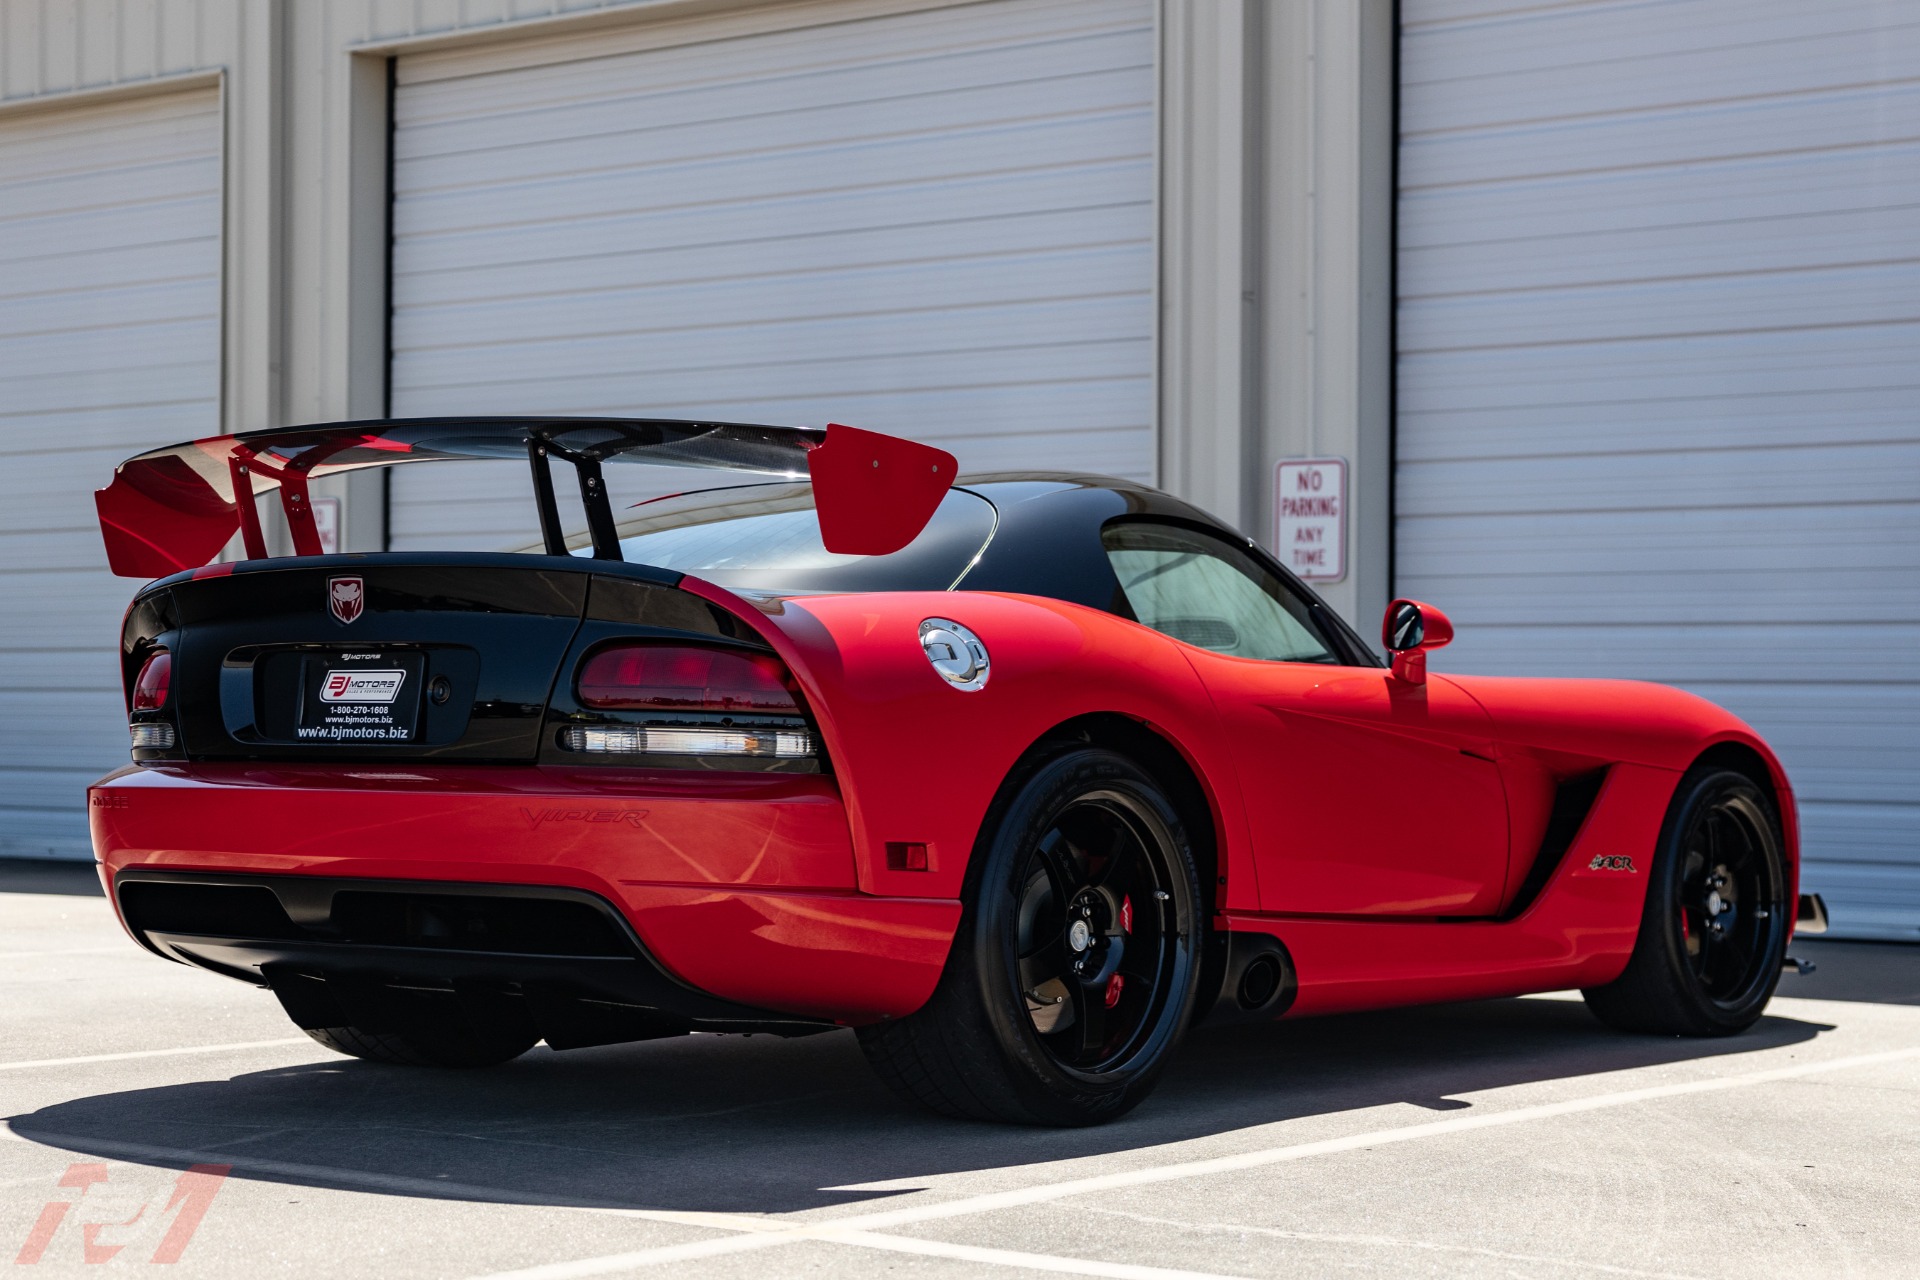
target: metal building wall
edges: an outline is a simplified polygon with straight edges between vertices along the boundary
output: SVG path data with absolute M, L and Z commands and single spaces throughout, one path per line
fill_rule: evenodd
M 1354 575 L 1326 594 L 1365 626 L 1385 599 L 1387 294 L 1381 256 L 1389 205 L 1392 0 L 1151 0 L 1155 138 L 1153 372 L 1158 428 L 1152 465 L 1167 486 L 1261 535 L 1269 532 L 1271 461 L 1282 454 L 1341 452 L 1355 460 Z M 733 35 L 973 7 L 972 0 L 448 0 L 0 0 L 0 117 L 177 91 L 191 84 L 218 91 L 222 161 L 216 327 L 217 423 L 229 431 L 381 414 L 386 404 L 388 66 L 394 59 L 446 59 L 498 70 L 572 58 L 584 38 L 610 56 L 685 43 L 689 25 Z M 68 756 L 46 802 L 47 825 L 0 827 L 31 834 L 0 851 L 86 856 L 82 779 L 119 765 L 118 718 Z M 348 548 L 376 549 L 385 537 L 381 483 L 322 483 L 344 500 Z M 70 662 L 110 664 L 114 635 L 85 626 L 60 632 Z M 99 554 L 84 508 L 61 535 L 36 527 L 22 535 L 90 557 Z M 55 572 L 11 601 L 16 611 L 55 608 L 66 585 Z M 170 442 L 181 428 L 156 417 L 131 425 L 129 450 Z M 0 770 L 46 753 L 29 729 L 0 745 Z M 26 642 L 0 634 L 0 668 L 24 669 Z M 106 598 L 124 601 L 137 584 L 111 581 L 94 560 Z M 24 683 L 57 694 L 58 682 L 32 674 Z
M 85 784 L 127 760 L 116 651 L 119 616 L 137 584 L 108 576 L 89 498 L 121 456 L 194 435 L 379 411 L 384 378 L 385 56 L 354 56 L 359 43 L 505 21 L 509 5 L 422 6 L 407 0 L 287 5 L 246 0 L 0 0 L 0 536 L 9 606 L 0 613 L 0 856 L 88 858 Z M 380 543 L 378 491 L 349 509 L 349 537 L 362 548 Z
M 402 416 L 456 413 L 482 402 L 494 411 L 666 416 L 818 424 L 836 420 L 925 440 L 954 451 L 964 470 L 1069 467 L 1151 481 L 1155 475 L 1155 31 L 1151 0 L 998 0 L 740 35 L 687 26 L 688 43 L 608 55 L 601 40 L 582 36 L 568 60 L 500 69 L 497 51 L 400 59 L 394 105 L 393 411 Z M 402 469 L 393 476 L 392 545 L 493 547 L 537 538 L 524 469 Z M 698 478 L 667 471 L 654 487 L 679 489 Z
M 1828 895 L 1838 929 L 1857 936 L 1920 936 L 1920 534 L 1920 14 L 1875 0 L 1683 0 L 1540 5 L 1512 0 L 1405 0 L 1402 30 L 1396 588 L 1451 610 L 1461 637 L 1435 661 L 1439 669 L 1638 677 L 1684 685 L 1745 715 L 1781 752 L 1797 790 L 1804 827 L 1807 887 Z
M 0 855 L 46 856 L 85 852 L 83 787 L 126 755 L 121 679 L 114 643 L 129 587 L 105 572 L 90 497 L 116 462 L 156 438 L 188 438 L 220 430 L 221 135 L 217 86 L 202 87 L 54 110 L 0 113 L 0 597 Z

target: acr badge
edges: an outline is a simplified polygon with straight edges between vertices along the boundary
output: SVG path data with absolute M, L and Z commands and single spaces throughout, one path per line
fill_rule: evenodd
M 355 577 L 331 577 L 328 582 L 328 604 L 333 617 L 342 624 L 350 624 L 360 617 L 365 608 L 365 592 L 363 578 Z

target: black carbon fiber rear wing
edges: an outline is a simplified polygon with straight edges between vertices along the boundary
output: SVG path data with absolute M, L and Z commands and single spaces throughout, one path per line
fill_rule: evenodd
M 319 554 L 320 544 L 308 490 L 309 481 L 359 470 L 419 462 L 486 459 L 521 461 L 530 466 L 545 548 L 551 554 L 566 554 L 551 469 L 554 458 L 574 466 L 596 558 L 621 558 L 602 466 L 618 462 L 691 467 L 812 480 L 823 540 L 829 551 L 886 555 L 917 537 L 957 474 L 953 456 L 927 445 L 840 425 L 820 429 L 662 419 L 475 417 L 377 420 L 274 429 L 198 440 L 148 452 L 120 464 L 109 487 L 96 493 L 97 510 L 113 573 L 149 579 L 205 564 L 238 532 L 250 559 L 267 555 L 254 497 L 278 490 L 296 555 Z

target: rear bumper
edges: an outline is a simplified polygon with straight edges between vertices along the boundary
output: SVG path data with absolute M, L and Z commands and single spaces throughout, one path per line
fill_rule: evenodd
M 856 891 L 847 817 L 832 779 L 817 776 L 639 772 L 518 767 L 285 767 L 225 764 L 131 768 L 104 779 L 89 791 L 94 850 L 117 903 L 122 880 L 162 872 L 258 883 L 341 881 L 411 882 L 463 893 L 510 885 L 570 892 L 607 905 L 666 987 L 630 988 L 619 998 L 703 1025 L 798 1019 L 857 1024 L 910 1013 L 931 995 L 959 919 L 957 901 L 875 897 Z M 581 972 L 606 968 L 566 956 L 378 955 L 372 944 L 332 937 L 264 938 L 201 923 L 194 937 L 142 938 L 173 958 L 278 988 L 268 968 L 381 972 L 451 982 L 456 968 L 487 983 L 541 981 L 554 976 L 554 960 Z
M 680 982 L 662 967 L 610 903 L 582 890 L 372 879 L 165 871 L 136 866 L 123 869 L 113 879 L 114 902 L 133 937 L 165 957 L 272 989 L 296 1024 L 313 1029 L 349 1026 L 376 1032 L 402 1030 L 438 1015 L 456 1014 L 489 1026 L 519 1025 L 559 1049 L 708 1030 L 749 1030 L 804 1034 L 833 1024 L 729 1002 Z

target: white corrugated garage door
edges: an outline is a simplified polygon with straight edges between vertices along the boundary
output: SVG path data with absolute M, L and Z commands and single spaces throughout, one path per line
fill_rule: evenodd
M 1855 936 L 1920 937 L 1920 343 L 1920 13 L 1878 0 L 1694 0 L 1540 5 L 1529 0 L 1405 0 L 1403 11 L 1396 589 L 1448 607 L 1462 630 L 1442 669 L 1632 676 L 1684 685 L 1745 715 L 1781 751 L 1797 789 L 1805 828 L 1806 886 L 1827 894 L 1838 929 Z
M 147 447 L 220 430 L 220 314 L 221 144 L 217 93 L 210 89 L 81 108 L 0 118 L 0 591 L 7 603 L 0 611 L 0 856 L 88 856 L 84 785 L 128 758 L 115 643 L 132 584 L 108 574 L 91 498 L 120 459 Z
M 1153 475 L 1155 43 L 1152 0 L 1001 0 L 509 70 L 481 70 L 443 54 L 400 61 L 395 114 L 392 406 L 401 415 L 487 411 L 682 416 L 819 425 L 834 420 L 934 441 L 956 452 L 964 468 L 1073 467 L 1148 479 Z M 526 477 L 515 468 L 394 472 L 393 546 L 490 546 L 533 533 Z

